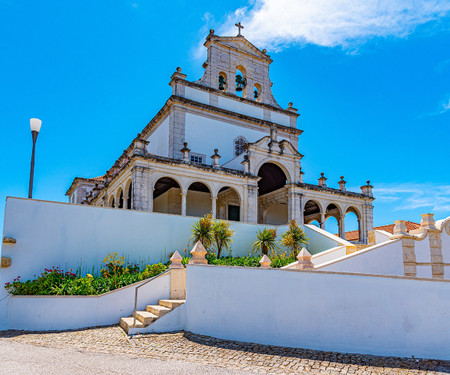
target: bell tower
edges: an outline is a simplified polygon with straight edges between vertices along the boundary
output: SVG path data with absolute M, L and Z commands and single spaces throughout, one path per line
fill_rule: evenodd
M 205 69 L 204 76 L 196 83 L 206 86 L 231 94 L 234 94 L 250 100 L 254 100 L 277 108 L 281 108 L 275 100 L 271 91 L 272 83 L 269 77 L 269 66 L 273 61 L 267 53 L 265 49 L 261 51 L 241 35 L 240 32 L 243 26 L 238 22 L 239 34 L 235 37 L 221 37 L 214 34 L 214 30 L 211 29 L 204 45 L 207 49 L 207 61 L 202 65 Z

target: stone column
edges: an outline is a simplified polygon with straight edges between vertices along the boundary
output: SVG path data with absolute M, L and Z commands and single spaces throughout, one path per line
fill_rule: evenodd
M 247 185 L 247 217 L 246 221 L 250 223 L 257 223 L 258 213 L 258 188 L 257 186 Z
M 181 199 L 182 197 L 181 204 L 181 214 L 182 216 L 186 216 L 186 202 L 187 194 L 185 193 L 181 193 Z
M 149 197 L 150 188 L 149 190 L 150 170 L 148 167 L 140 166 L 134 166 L 132 170 L 132 201 L 133 205 L 132 209 L 144 211 L 148 211 L 150 206 L 149 202 L 153 197 Z M 117 207 L 119 202 L 116 202 Z
M 409 235 L 407 231 L 406 225 L 404 220 L 395 221 L 394 233 L 391 239 L 401 239 L 402 243 L 403 257 L 404 271 L 404 275 L 410 277 L 415 277 L 417 273 L 417 269 L 415 251 L 415 244 L 413 236 Z
M 345 215 L 341 215 L 343 216 L 340 216 L 338 221 L 339 229 L 339 237 L 342 237 L 340 238 L 345 239 Z
M 442 248 L 441 231 L 437 229 L 435 225 L 435 221 L 432 214 L 423 214 L 421 222 L 421 229 L 428 231 L 430 250 L 432 273 L 432 278 L 444 278 L 444 270 Z
M 325 213 L 322 213 L 321 211 L 320 216 L 320 228 L 324 230 L 325 230 Z
M 288 192 L 288 217 L 289 221 L 294 220 L 295 220 L 298 225 L 302 225 L 303 223 L 303 217 L 301 207 L 301 193 L 297 192 L 295 186 L 290 186 Z
M 217 215 L 216 210 L 217 212 L 217 197 L 211 197 L 212 207 L 211 211 L 212 213 L 212 217 L 215 219 Z

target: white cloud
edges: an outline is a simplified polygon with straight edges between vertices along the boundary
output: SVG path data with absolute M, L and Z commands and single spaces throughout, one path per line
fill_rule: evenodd
M 450 2 L 445 0 L 296 0 L 253 0 L 250 6 L 237 9 L 234 13 L 229 15 L 224 25 L 217 30 L 220 35 L 235 35 L 237 31 L 234 23 L 240 20 L 245 27 L 242 34 L 258 46 L 273 49 L 279 49 L 288 44 L 303 44 L 307 43 L 330 47 L 339 46 L 346 48 L 353 48 L 374 37 L 404 37 L 411 33 L 419 25 L 448 15 L 450 11 Z
M 442 105 L 442 111 L 441 109 L 440 114 L 447 112 L 449 109 L 450 111 L 450 98 L 449 98 L 447 103 L 444 102 Z
M 411 210 L 423 208 L 425 214 L 425 210 L 433 212 L 448 212 L 450 215 L 450 185 L 442 185 L 422 183 L 403 183 L 401 184 L 381 184 L 374 188 L 374 195 L 377 201 L 381 203 L 388 203 L 394 211 L 403 210 Z

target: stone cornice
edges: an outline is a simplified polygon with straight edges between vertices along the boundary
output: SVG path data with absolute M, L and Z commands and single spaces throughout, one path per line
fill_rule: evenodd
M 299 187 L 304 189 L 309 190 L 326 193 L 330 193 L 338 195 L 345 196 L 367 200 L 373 201 L 375 199 L 374 197 L 370 197 L 363 194 L 354 192 L 346 191 L 342 191 L 340 190 L 327 187 L 319 187 L 321 186 L 305 183 L 296 183 L 295 185 Z
M 99 184 L 99 185 L 104 183 L 104 180 L 100 180 L 95 178 L 93 178 L 75 177 L 72 182 L 72 183 L 68 189 L 65 194 L 66 196 L 70 195 L 70 194 L 77 184 L 77 183 L 81 182 L 95 184 Z

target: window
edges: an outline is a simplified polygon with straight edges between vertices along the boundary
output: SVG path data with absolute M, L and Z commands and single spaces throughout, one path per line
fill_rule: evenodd
M 243 137 L 238 137 L 234 142 L 234 156 L 238 156 L 244 152 L 246 147 L 247 143 L 246 139 Z
M 200 154 L 195 154 L 191 153 L 190 157 L 190 161 L 193 163 L 202 164 L 204 164 L 206 159 L 206 155 Z

